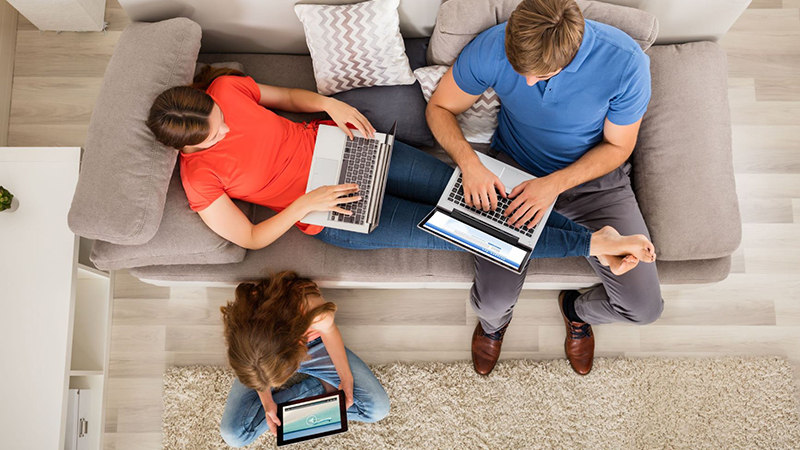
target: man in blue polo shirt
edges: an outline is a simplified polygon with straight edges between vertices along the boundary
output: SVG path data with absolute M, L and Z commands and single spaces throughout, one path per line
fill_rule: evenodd
M 548 206 L 558 198 L 555 211 L 593 230 L 609 225 L 624 235 L 649 235 L 630 184 L 628 159 L 634 149 L 641 121 L 650 99 L 649 58 L 633 40 L 617 28 L 585 19 L 574 0 L 523 0 L 507 21 L 485 31 L 464 48 L 453 67 L 444 76 L 428 105 L 427 116 L 431 131 L 463 172 L 463 188 L 468 204 L 486 210 L 496 208 L 498 195 L 507 195 L 514 200 L 506 211 L 509 221 L 518 226 L 535 225 Z M 589 258 L 603 284 L 583 294 L 573 290 L 561 292 L 558 299 L 567 332 L 565 350 L 575 372 L 586 375 L 592 368 L 594 341 L 591 325 L 611 322 L 650 323 L 658 318 L 664 308 L 655 264 L 641 262 L 626 274 L 616 277 L 609 268 L 621 260 Z M 473 335 L 472 354 L 475 370 L 483 375 L 491 372 L 499 356 L 502 340 L 525 278 L 481 258 L 476 258 L 476 277 L 471 293 L 472 305 L 480 320 Z M 496 91 L 502 103 L 492 144 L 498 159 L 539 177 L 509 188 L 482 165 L 461 131 L 454 116 L 466 110 L 490 87 Z

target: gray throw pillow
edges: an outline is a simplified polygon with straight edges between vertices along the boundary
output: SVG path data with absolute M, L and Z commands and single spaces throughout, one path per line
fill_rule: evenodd
M 453 65 L 461 51 L 473 38 L 490 27 L 506 21 L 521 0 L 448 0 L 440 7 L 428 50 L 428 65 Z M 613 26 L 627 33 L 646 51 L 655 40 L 658 33 L 658 23 L 654 15 L 637 9 L 604 3 L 596 1 L 576 0 L 583 13 L 585 18 Z
M 422 94 L 421 85 L 417 82 L 411 85 L 379 86 L 356 89 L 332 95 L 333 97 L 358 109 L 378 131 L 388 132 L 396 120 L 398 123 L 397 140 L 416 147 L 429 147 L 435 144 L 434 138 L 427 124 L 425 113 L 427 103 Z M 426 65 L 426 52 L 429 39 L 425 38 L 404 39 L 406 53 L 411 69 L 415 70 Z
M 155 23 L 131 23 L 122 33 L 108 65 L 90 122 L 79 179 L 68 218 L 70 228 L 79 236 L 126 245 L 144 244 L 154 236 L 160 225 L 166 199 L 167 188 L 177 159 L 177 151 L 157 142 L 145 123 L 154 99 L 162 92 L 171 87 L 191 83 L 200 46 L 201 32 L 199 25 L 189 19 L 177 18 Z

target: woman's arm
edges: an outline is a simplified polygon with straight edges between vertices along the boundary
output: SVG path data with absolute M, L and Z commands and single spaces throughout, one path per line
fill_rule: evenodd
M 256 225 L 252 224 L 250 221 L 225 193 L 205 209 L 199 212 L 201 219 L 217 234 L 227 240 L 246 249 L 257 250 L 269 245 L 285 233 L 297 222 L 301 220 L 309 213 L 315 211 L 334 211 L 349 215 L 353 213 L 336 205 L 354 202 L 360 200 L 362 196 L 344 197 L 349 194 L 357 192 L 357 185 L 353 184 L 323 186 L 300 197 L 278 214 Z
M 339 388 L 345 392 L 346 400 L 346 406 L 349 408 L 353 403 L 353 385 L 354 381 L 349 364 L 344 344 L 339 330 L 334 321 L 334 314 L 328 314 L 318 321 L 312 324 L 311 328 L 320 332 L 322 340 L 340 379 L 340 383 Z
M 340 101 L 308 90 L 278 87 L 258 84 L 261 96 L 260 104 L 268 108 L 292 112 L 307 113 L 325 111 L 350 138 L 354 137 L 346 124 L 350 123 L 364 135 L 373 138 L 375 130 L 366 118 L 356 109 Z

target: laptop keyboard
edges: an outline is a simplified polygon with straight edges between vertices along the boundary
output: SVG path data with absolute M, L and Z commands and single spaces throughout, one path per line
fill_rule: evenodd
M 510 225 L 503 213 L 511 203 L 513 199 L 503 198 L 498 194 L 497 198 L 498 202 L 498 207 L 493 211 L 485 211 L 481 209 L 467 206 L 464 200 L 462 181 L 462 175 L 460 174 L 449 195 L 449 200 L 461 206 L 474 212 L 483 217 L 504 227 L 526 236 L 531 237 L 535 231 L 535 227 L 531 228 L 516 228 Z
M 377 140 L 357 137 L 352 140 L 347 139 L 343 155 L 342 164 L 338 184 L 345 184 L 354 183 L 359 185 L 358 193 L 348 194 L 347 197 L 361 195 L 362 199 L 356 202 L 337 205 L 354 213 L 350 216 L 336 212 L 330 212 L 329 219 L 340 222 L 354 224 L 364 224 L 368 216 L 368 207 L 372 189 L 373 175 L 381 142 Z

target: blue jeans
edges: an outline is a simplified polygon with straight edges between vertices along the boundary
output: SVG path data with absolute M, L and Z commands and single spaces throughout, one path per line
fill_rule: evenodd
M 452 176 L 454 170 L 442 161 L 422 151 L 396 140 L 393 150 L 379 226 L 369 234 L 358 233 L 327 227 L 315 236 L 324 242 L 341 247 L 353 249 L 404 248 L 462 251 L 461 248 L 418 228 L 417 224 L 434 208 Z M 575 256 L 588 256 L 592 231 L 552 211 L 530 258 L 561 258 Z
M 268 430 L 264 409 L 257 392 L 241 384 L 237 378 L 233 385 L 227 399 L 220 427 L 222 438 L 231 447 L 247 446 Z M 345 350 L 354 380 L 354 387 L 353 391 L 354 403 L 347 411 L 347 420 L 366 422 L 376 422 L 387 416 L 390 408 L 389 398 L 381 384 L 364 362 L 348 349 Z M 273 400 L 278 404 L 322 394 L 324 390 L 321 380 L 335 387 L 341 382 L 321 338 L 318 338 L 308 344 L 309 359 L 302 362 L 298 372 L 310 375 L 307 379 L 288 388 L 272 391 Z

